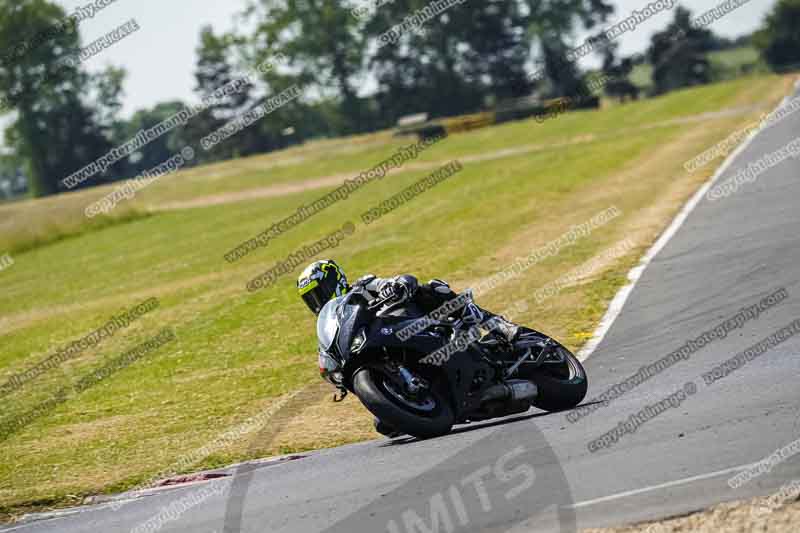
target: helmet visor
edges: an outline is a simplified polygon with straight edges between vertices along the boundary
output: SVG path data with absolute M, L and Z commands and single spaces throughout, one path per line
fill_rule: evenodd
M 327 301 L 322 299 L 320 292 L 319 287 L 318 287 L 306 293 L 301 296 L 304 302 L 315 315 L 318 315 L 323 307 Z

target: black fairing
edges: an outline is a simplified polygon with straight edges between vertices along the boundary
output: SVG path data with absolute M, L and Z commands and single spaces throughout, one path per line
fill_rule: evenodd
M 410 357 L 418 359 L 444 345 L 444 339 L 431 335 L 416 336 L 405 342 L 399 339 L 395 333 L 418 318 L 423 317 L 423 312 L 412 305 L 383 317 L 375 317 L 374 312 L 368 309 L 368 301 L 360 291 L 355 291 L 345 296 L 337 312 L 339 323 L 339 330 L 336 341 L 337 354 L 343 364 L 347 381 L 349 381 L 350 374 L 371 360 L 380 357 L 385 353 L 384 348 L 391 353 L 402 349 Z M 351 354 L 350 347 L 355 337 L 363 327 L 366 331 L 367 341 L 357 354 Z
M 450 342 L 447 336 L 428 331 L 416 335 L 403 342 L 395 333 L 424 315 L 422 310 L 413 305 L 409 305 L 380 317 L 376 317 L 363 293 L 356 290 L 343 297 L 336 314 L 339 325 L 339 329 L 335 342 L 335 355 L 342 364 L 345 387 L 352 390 L 352 378 L 360 368 L 381 361 L 387 353 L 405 364 L 415 364 L 419 367 L 426 368 L 434 375 L 438 376 L 448 391 L 456 413 L 466 413 L 479 408 L 481 393 L 492 384 L 487 380 L 486 385 L 476 390 L 470 390 L 476 374 L 492 375 L 494 370 L 484 359 L 481 353 L 473 347 L 456 354 L 440 367 L 421 364 L 419 360 Z M 356 353 L 351 353 L 350 348 L 356 336 L 363 328 L 366 333 L 366 341 Z
M 379 317 L 371 310 L 369 297 L 359 288 L 340 298 L 335 314 L 338 331 L 330 349 L 330 355 L 340 362 L 344 387 L 353 392 L 353 378 L 357 371 L 366 366 L 384 364 L 387 355 L 393 360 L 414 369 L 448 392 L 456 415 L 460 419 L 467 419 L 478 412 L 484 392 L 495 384 L 504 380 L 502 362 L 488 359 L 475 343 L 469 345 L 465 351 L 455 353 L 439 367 L 419 361 L 424 357 L 449 343 L 452 330 L 445 327 L 441 332 L 433 328 L 419 333 L 404 341 L 396 333 L 424 315 L 423 311 L 412 304 L 390 311 Z M 537 345 L 551 337 L 527 328 L 523 328 L 534 350 L 543 350 Z M 354 340 L 364 330 L 366 340 L 353 354 L 350 349 Z M 509 353 L 507 357 L 518 358 Z
M 342 358 L 342 361 L 346 363 L 350 357 L 350 347 L 354 336 L 362 327 L 367 326 L 370 320 L 370 314 L 367 309 L 366 302 L 360 294 L 355 292 L 346 295 L 337 311 L 337 316 L 339 323 L 339 331 L 336 342 L 338 351 Z

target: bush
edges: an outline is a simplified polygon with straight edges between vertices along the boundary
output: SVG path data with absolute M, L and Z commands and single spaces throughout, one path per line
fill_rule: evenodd
M 754 43 L 761 52 L 766 62 L 775 70 L 782 70 L 800 65 L 800 0 L 780 0 L 771 13 L 767 17 L 764 28 L 755 34 Z

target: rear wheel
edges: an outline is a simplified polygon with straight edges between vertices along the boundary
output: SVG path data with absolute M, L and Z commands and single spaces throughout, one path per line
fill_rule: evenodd
M 585 370 L 579 360 L 567 349 L 560 345 L 556 349 L 556 362 L 545 362 L 541 366 L 527 370 L 524 363 L 520 368 L 520 376 L 534 382 L 538 388 L 538 395 L 532 403 L 535 407 L 547 411 L 560 411 L 574 408 L 582 402 L 586 395 L 588 387 L 588 382 Z
M 353 379 L 353 388 L 356 395 L 370 412 L 384 423 L 406 434 L 423 439 L 437 437 L 448 433 L 455 421 L 453 410 L 444 397 L 433 387 L 415 396 L 409 395 L 381 369 L 373 368 L 363 368 L 356 373 Z

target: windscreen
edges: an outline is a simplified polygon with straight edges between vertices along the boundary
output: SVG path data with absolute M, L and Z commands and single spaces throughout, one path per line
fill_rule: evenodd
M 324 306 L 318 318 L 317 325 L 317 332 L 320 348 L 324 351 L 329 351 L 333 343 L 339 328 L 339 324 L 337 316 L 337 310 L 341 304 L 344 297 L 340 297 L 331 300 Z

